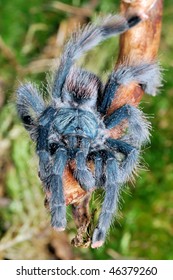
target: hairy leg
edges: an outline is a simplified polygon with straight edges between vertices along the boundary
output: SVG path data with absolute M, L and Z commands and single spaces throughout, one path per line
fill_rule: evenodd
M 76 179 L 79 183 L 82 188 L 86 191 L 92 191 L 95 185 L 95 181 L 91 171 L 88 168 L 86 162 L 86 160 L 88 153 L 90 145 L 89 141 L 87 139 L 79 137 L 76 137 L 77 141 L 73 139 L 70 137 L 71 140 L 70 141 L 74 143 L 74 140 L 77 147 L 77 149 L 74 149 L 74 147 L 71 147 L 71 151 L 72 157 L 75 161 L 75 166 L 73 172 L 73 174 Z
M 43 100 L 39 94 L 37 87 L 35 86 L 31 83 L 27 83 L 20 86 L 17 90 L 17 100 L 16 102 L 18 114 L 20 117 L 23 123 L 25 128 L 30 134 L 32 140 L 36 141 L 37 137 L 37 133 L 38 119 L 42 113 L 45 109 L 45 105 Z
M 107 139 L 106 143 L 110 149 L 115 150 L 123 154 L 124 154 L 125 158 L 122 162 L 120 166 L 120 168 L 118 176 L 118 182 L 121 184 L 127 181 L 130 177 L 135 169 L 135 167 L 137 167 L 139 159 L 139 150 L 127 143 L 120 140 L 117 140 L 109 138 L 110 139 Z
M 102 150 L 97 150 L 99 151 L 95 151 L 89 154 L 88 159 L 95 163 L 94 164 L 94 171 L 95 185 L 97 188 L 102 187 L 105 185 L 105 172 L 104 168 L 108 155 L 108 151 Z
M 64 230 L 66 226 L 66 208 L 64 194 L 63 189 L 63 185 L 62 180 L 63 172 L 65 168 L 67 160 L 67 152 L 65 148 L 59 147 L 61 148 L 58 148 L 55 154 L 54 164 L 53 165 L 49 181 L 50 187 L 50 201 L 51 221 L 52 227 L 57 230 L 60 231 Z
M 113 128 L 119 124 L 120 124 L 122 120 L 127 120 L 128 122 L 128 131 L 125 136 L 124 136 L 120 139 L 136 147 L 141 147 L 142 144 L 149 141 L 150 132 L 149 131 L 150 127 L 150 123 L 147 120 L 142 111 L 130 105 L 125 105 L 118 109 L 110 115 L 106 117 L 105 116 L 104 122 L 107 129 L 109 129 Z
M 50 170 L 51 166 L 50 161 L 51 163 L 51 157 L 48 145 L 48 137 L 51 124 L 52 120 L 54 119 L 54 115 L 56 112 L 56 110 L 54 108 L 50 107 L 45 110 L 43 115 L 40 117 L 39 121 L 39 125 L 37 131 L 38 131 L 37 142 L 36 150 L 39 158 L 39 175 L 41 180 L 46 183 L 46 179 L 50 174 Z M 44 184 L 45 186 L 47 185 L 45 184 Z
M 93 191 L 93 189 L 95 185 L 95 181 L 91 171 L 89 171 L 86 165 L 86 157 L 84 152 L 82 151 L 78 151 L 76 154 L 75 160 L 76 162 L 76 167 L 74 172 L 74 176 L 77 180 L 83 189 L 87 191 Z
M 43 182 L 51 214 L 51 221 L 52 227 L 58 231 L 64 230 L 66 226 L 66 209 L 64 193 L 63 188 L 63 184 L 62 180 L 63 174 L 67 161 L 67 151 L 64 147 L 64 144 L 59 141 L 59 136 L 57 133 L 53 134 L 53 128 L 52 124 L 55 117 L 57 113 L 55 109 L 49 106 L 44 112 L 44 114 L 40 117 L 39 121 L 38 134 L 39 135 L 37 143 L 37 153 L 39 157 L 40 177 Z M 49 138 L 51 134 L 51 138 Z
M 107 231 L 109 229 L 112 219 L 113 216 L 117 208 L 118 200 L 119 186 L 117 182 L 118 174 L 118 168 L 117 163 L 115 158 L 108 158 L 106 162 L 105 169 L 106 167 L 106 179 L 105 192 L 105 196 L 99 218 L 98 224 L 94 231 L 92 241 L 92 248 L 96 248 L 102 246 L 105 240 Z
M 127 19 L 119 14 L 114 16 L 109 16 L 106 18 L 100 20 L 100 24 L 96 25 L 96 24 L 87 25 L 83 30 L 77 30 L 73 35 L 66 45 L 63 53 L 61 59 L 60 64 L 58 69 L 55 73 L 53 86 L 52 89 L 52 94 L 53 98 L 60 98 L 62 93 L 62 89 L 68 74 L 75 61 L 80 58 L 83 54 L 99 44 L 100 43 L 110 37 L 115 36 L 124 32 L 137 24 L 141 19 L 137 16 L 133 16 Z
M 101 100 L 99 100 L 98 105 L 98 110 L 104 115 L 105 115 L 110 106 L 112 102 L 116 97 L 116 93 L 118 89 L 121 85 L 125 85 L 125 86 L 131 83 L 132 81 L 140 85 L 144 90 L 146 92 L 149 94 L 155 95 L 157 93 L 157 89 L 161 86 L 161 75 L 160 71 L 159 66 L 157 63 L 153 62 L 149 63 L 145 62 L 143 64 L 135 65 L 130 66 L 125 64 L 119 65 L 117 69 L 111 74 L 105 86 L 105 88 Z
M 100 155 L 97 154 L 94 161 L 95 171 L 94 175 L 96 183 L 96 187 L 99 187 L 103 186 L 103 169 L 104 167 L 103 160 Z

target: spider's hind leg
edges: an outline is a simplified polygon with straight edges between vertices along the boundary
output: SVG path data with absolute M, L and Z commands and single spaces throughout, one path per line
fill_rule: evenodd
M 64 85 L 67 76 L 76 59 L 78 59 L 85 53 L 100 43 L 108 38 L 122 33 L 126 31 L 130 28 L 136 25 L 141 19 L 136 15 L 132 16 L 127 19 L 124 17 L 119 15 L 117 16 L 109 16 L 106 18 L 100 20 L 100 24 L 94 24 L 88 25 L 82 30 L 77 30 L 73 35 L 66 45 L 63 53 L 61 59 L 60 64 L 58 69 L 55 73 L 52 91 L 53 98 L 58 98 L 62 96 L 62 89 Z

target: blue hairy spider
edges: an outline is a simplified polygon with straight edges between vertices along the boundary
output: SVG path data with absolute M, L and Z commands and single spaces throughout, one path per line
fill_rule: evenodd
M 144 62 L 129 66 L 125 62 L 112 72 L 104 86 L 101 81 L 96 75 L 74 65 L 75 61 L 85 53 L 107 38 L 124 32 L 136 25 L 141 20 L 137 15 L 127 18 L 119 16 L 109 16 L 97 24 L 90 24 L 74 33 L 67 43 L 61 57 L 58 69 L 54 72 L 51 87 L 49 104 L 45 103 L 39 92 L 38 88 L 33 83 L 27 83 L 20 86 L 17 91 L 17 111 L 25 127 L 29 132 L 32 139 L 36 144 L 36 150 L 39 160 L 39 174 L 44 186 L 45 192 L 50 193 L 49 204 L 51 215 L 51 224 L 58 231 L 64 230 L 66 226 L 66 209 L 62 178 L 65 167 L 70 165 L 71 161 L 75 162 L 75 167 L 72 171 L 74 177 L 86 192 L 91 192 L 96 188 L 102 187 L 106 191 L 99 219 L 92 238 L 92 248 L 100 247 L 104 242 L 114 214 L 117 208 L 120 190 L 125 182 L 131 177 L 138 166 L 141 148 L 149 139 L 150 124 L 140 109 L 127 104 L 108 115 L 107 112 L 116 96 L 116 92 L 121 85 L 127 85 L 135 80 L 147 93 L 155 95 L 161 83 L 160 72 L 158 64 L 154 62 Z M 107 134 L 109 130 L 119 125 L 124 119 L 128 122 L 128 128 L 124 135 L 117 139 L 110 138 Z M 88 160 L 94 162 L 94 171 L 90 170 L 87 164 Z

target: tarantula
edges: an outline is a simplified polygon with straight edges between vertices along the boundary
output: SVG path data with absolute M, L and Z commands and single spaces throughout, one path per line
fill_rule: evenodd
M 135 80 L 146 92 L 154 95 L 160 85 L 160 73 L 158 64 L 154 62 L 143 62 L 139 64 L 128 66 L 124 63 L 111 73 L 105 86 L 96 75 L 74 65 L 75 61 L 83 54 L 107 38 L 124 32 L 136 25 L 141 20 L 137 15 L 127 18 L 119 16 L 109 16 L 98 24 L 89 24 L 84 29 L 76 31 L 66 45 L 61 57 L 58 69 L 54 73 L 50 96 L 50 101 L 47 106 L 40 95 L 36 86 L 30 83 L 22 84 L 17 91 L 17 107 L 18 113 L 31 137 L 36 143 L 36 150 L 39 160 L 39 173 L 46 192 L 49 193 L 49 203 L 51 214 L 51 225 L 59 231 L 66 229 L 66 209 L 62 179 L 64 168 L 72 162 L 76 164 L 72 171 L 74 177 L 86 192 L 92 192 L 94 188 L 103 187 L 105 191 L 105 195 L 97 227 L 95 228 L 92 239 L 92 248 L 98 247 L 103 244 L 113 216 L 117 208 L 119 193 L 123 185 L 131 176 L 138 164 L 141 146 L 149 140 L 149 123 L 139 109 L 127 104 L 107 115 L 108 110 L 112 102 L 116 97 L 116 92 L 121 85 L 127 85 Z M 109 130 L 120 124 L 124 120 L 128 121 L 128 129 L 120 139 L 109 138 Z M 87 164 L 88 160 L 92 160 L 94 164 L 94 171 L 90 170 Z

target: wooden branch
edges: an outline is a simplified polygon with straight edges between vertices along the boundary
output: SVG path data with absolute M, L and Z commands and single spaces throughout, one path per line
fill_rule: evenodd
M 120 40 L 120 47 L 118 60 L 115 66 L 116 67 L 125 61 L 130 65 L 134 65 L 138 62 L 145 61 L 149 62 L 157 59 L 157 55 L 159 46 L 160 39 L 161 25 L 163 0 L 121 0 L 121 13 L 127 16 L 138 14 L 143 18 L 143 21 L 127 32 L 121 35 Z M 78 230 L 75 240 L 75 246 L 81 246 L 82 234 L 86 233 L 90 220 L 90 216 L 88 213 L 88 208 L 89 202 L 88 195 L 82 190 L 77 182 L 72 175 L 69 169 L 67 168 L 64 173 L 63 179 L 66 204 L 73 204 L 74 217 Z M 108 114 L 112 113 L 116 109 L 126 104 L 130 104 L 134 106 L 138 105 L 144 93 L 141 87 L 137 83 L 132 83 L 127 87 L 121 86 L 116 95 L 116 98 L 109 109 Z M 111 130 L 110 136 L 116 139 L 122 135 L 122 133 L 126 127 L 126 122 L 122 122 L 118 128 Z M 88 238 L 86 242 L 87 246 L 89 246 Z
M 121 35 L 120 40 L 120 48 L 118 60 L 115 67 L 122 63 L 125 59 L 129 65 L 135 65 L 139 62 L 144 61 L 150 62 L 157 59 L 157 55 L 160 41 L 160 37 L 162 20 L 162 10 L 163 0 L 135 0 L 137 1 L 121 0 L 121 13 L 128 17 L 129 15 L 136 14 L 141 15 L 144 19 L 140 24 L 125 33 Z M 109 113 L 122 106 L 125 104 L 138 105 L 142 97 L 144 92 L 136 83 L 130 85 L 128 89 L 124 86 L 122 86 L 117 95 L 116 93 L 116 98 L 109 109 Z
M 143 21 L 135 27 L 120 36 L 120 43 L 119 54 L 117 62 L 114 67 L 116 68 L 126 60 L 126 65 L 135 65 L 143 61 L 150 62 L 154 60 L 157 60 L 157 56 L 159 47 L 162 21 L 163 0 L 121 0 L 121 13 L 127 17 L 136 14 L 140 15 L 143 19 Z M 125 104 L 129 104 L 135 106 L 139 104 L 143 96 L 144 92 L 142 88 L 137 84 L 133 82 L 128 87 L 121 85 L 121 86 L 116 94 L 116 98 L 112 103 L 107 113 L 110 114 L 115 110 Z M 109 136 L 116 139 L 121 136 L 127 125 L 126 122 L 122 122 L 121 125 L 109 131 Z

